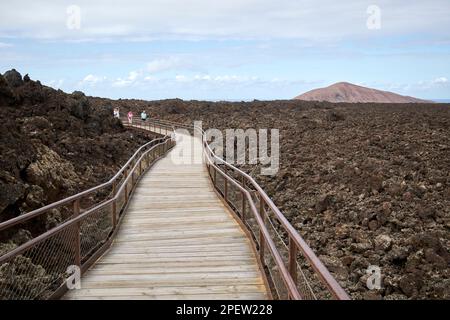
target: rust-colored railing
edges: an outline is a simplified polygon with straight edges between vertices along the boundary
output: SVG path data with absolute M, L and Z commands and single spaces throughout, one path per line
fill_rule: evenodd
M 68 268 L 72 266 L 78 266 L 83 274 L 110 245 L 127 206 L 131 195 L 139 179 L 154 163 L 174 146 L 176 142 L 169 136 L 173 129 L 171 125 L 159 124 L 157 129 L 166 136 L 151 141 L 141 146 L 120 170 L 107 182 L 95 187 L 46 206 L 6 221 L 0 224 L 0 231 L 3 239 L 19 234 L 27 234 L 29 229 L 35 229 L 37 225 L 44 225 L 41 232 L 34 231 L 34 237 L 27 239 L 20 245 L 10 242 L 1 243 L 0 252 L 0 300 L 23 299 L 40 299 L 59 298 L 66 290 L 66 280 L 70 273 Z M 135 128 L 149 131 L 155 129 L 144 125 L 134 124 Z
M 275 298 L 282 299 L 323 299 L 327 298 L 350 299 L 307 244 L 251 176 L 216 156 L 209 146 L 206 136 L 201 128 L 167 121 L 153 119 L 143 122 L 135 119 L 131 125 L 124 121 L 125 126 L 167 134 L 164 138 L 154 140 L 142 146 L 119 171 L 111 180 L 99 186 L 0 224 L 0 232 L 17 231 L 20 226 L 25 228 L 37 221 L 57 221 L 55 226 L 19 246 L 6 243 L 6 250 L 0 251 L 0 299 L 34 299 L 55 298 L 61 296 L 66 289 L 64 284 L 67 276 L 67 266 L 79 265 L 83 273 L 110 245 L 134 187 L 142 174 L 146 172 L 156 160 L 172 148 L 175 143 L 168 135 L 176 128 L 188 129 L 191 134 L 198 133 L 202 141 L 204 159 L 213 185 L 226 204 L 234 211 L 248 230 L 258 252 L 260 263 L 267 275 Z M 103 197 L 103 201 L 94 201 L 99 197 Z
M 226 204 L 235 212 L 250 232 L 259 254 L 259 260 L 269 278 L 275 297 L 281 299 L 331 299 L 348 300 L 349 297 L 308 245 L 255 180 L 251 176 L 215 155 L 208 142 L 204 131 L 199 127 L 161 120 L 150 120 L 155 125 L 162 125 L 171 126 L 177 129 L 186 129 L 192 134 L 197 131 L 202 140 L 204 159 L 213 185 Z

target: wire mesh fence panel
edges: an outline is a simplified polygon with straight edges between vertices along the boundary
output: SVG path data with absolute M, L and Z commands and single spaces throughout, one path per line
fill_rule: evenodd
M 264 259 L 267 270 L 270 276 L 271 281 L 271 285 L 273 286 L 272 290 L 274 294 L 275 299 L 283 300 L 288 299 L 288 293 L 285 285 L 284 284 L 283 278 L 279 269 L 271 253 L 266 249 L 264 255 Z
M 318 278 L 317 274 L 313 271 L 310 265 L 306 260 L 301 254 L 297 254 L 296 262 L 297 274 L 297 287 L 304 300 L 305 299 L 311 300 L 324 299 L 328 300 L 332 298 L 332 297 L 328 290 Z
M 309 300 L 324 299 L 329 299 L 331 296 L 326 287 L 319 278 L 310 264 L 297 248 L 295 260 L 296 275 L 294 279 L 298 290 L 303 299 Z M 285 230 L 271 212 L 267 212 L 266 225 L 272 239 L 286 266 L 289 264 L 289 236 Z
M 259 239 L 260 227 L 255 216 L 255 215 L 251 209 L 249 201 L 248 201 L 246 197 L 245 206 L 245 223 L 251 233 L 253 237 L 255 242 L 259 245 Z
M 100 246 L 106 242 L 113 228 L 112 219 L 112 203 L 97 210 L 91 214 L 82 219 L 79 225 L 80 235 L 81 253 L 81 257 L 83 261 L 90 257 Z
M 125 182 L 127 186 L 126 191 L 127 195 L 127 199 L 129 199 L 133 188 L 133 184 L 131 176 L 130 177 L 126 182 Z
M 37 216 L 18 224 L 10 228 L 0 231 L 0 242 L 6 241 L 22 230 L 26 230 L 34 237 L 39 235 L 51 229 L 60 225 L 70 219 L 73 215 L 73 201 L 65 204 L 58 206 L 43 213 Z
M 225 178 L 218 172 L 217 171 L 216 178 L 216 184 L 215 182 L 216 187 L 220 192 L 223 196 L 225 193 Z
M 76 234 L 74 228 L 68 227 L 35 245 L 0 266 L 0 299 L 5 300 L 38 299 L 44 299 L 49 297 L 59 286 L 63 284 L 67 276 L 66 272 L 68 267 L 75 264 L 76 251 L 73 245 Z
M 119 192 L 117 196 L 116 205 L 116 209 L 117 213 L 119 216 L 123 214 L 124 207 L 126 206 L 125 191 L 125 189 L 121 189 L 123 190 Z
M 236 213 L 240 215 L 241 213 L 241 209 L 239 209 L 239 206 L 242 202 L 242 195 L 240 189 L 233 184 L 231 183 L 229 184 L 228 193 L 228 200 L 230 205 L 234 210 Z
M 94 207 L 100 203 L 109 199 L 113 196 L 113 185 L 109 185 L 94 191 L 90 193 L 85 196 L 81 197 L 80 201 L 80 205 L 81 209 L 88 210 Z

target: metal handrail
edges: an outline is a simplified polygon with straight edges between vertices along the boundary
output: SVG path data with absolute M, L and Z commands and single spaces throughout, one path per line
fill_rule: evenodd
M 46 273 L 60 279 L 69 265 L 78 265 L 83 273 L 110 245 L 122 218 L 122 214 L 127 206 L 131 195 L 139 179 L 154 163 L 174 146 L 175 142 L 169 134 L 173 131 L 173 127 L 164 125 L 166 133 L 164 137 L 155 139 L 141 146 L 109 181 L 97 186 L 23 215 L 6 221 L 0 224 L 0 230 L 4 230 L 12 227 L 48 212 L 65 204 L 73 204 L 73 214 L 67 220 L 24 243 L 14 248 L 0 256 L 0 265 L 11 271 L 11 283 L 14 284 L 14 271 L 17 258 L 24 255 L 27 257 L 31 255 L 39 260 L 38 266 L 42 267 Z M 82 254 L 82 239 L 89 240 L 89 235 L 82 232 L 90 229 L 82 229 L 83 222 L 89 228 L 89 222 L 100 218 L 108 218 L 108 233 L 101 239 L 101 243 L 92 245 L 87 252 Z M 20 284 L 20 289 L 14 289 L 14 294 L 20 298 L 30 299 L 39 298 L 41 290 L 49 290 L 53 293 L 45 298 L 60 297 L 67 289 L 62 282 L 57 289 L 39 286 L 35 288 L 32 280 L 35 275 L 30 272 L 30 283 Z M 112 185 L 112 192 L 106 199 L 99 202 L 92 207 L 82 212 L 80 208 L 80 200 L 89 194 Z M 50 240 L 55 243 L 54 250 L 64 250 L 58 251 L 61 256 L 53 257 L 48 246 Z M 8 297 L 8 293 L 1 292 L 2 289 L 7 289 L 0 282 L 0 299 Z M 54 258 L 61 261 L 54 265 Z M 151 131 L 142 125 L 141 129 Z M 94 233 L 90 238 L 96 238 Z M 119 186 L 117 180 L 122 181 Z M 121 197 L 125 198 L 121 204 Z
M 289 292 L 289 297 L 293 299 L 301 299 L 301 295 L 295 285 L 297 276 L 296 271 L 297 264 L 296 257 L 298 249 L 303 254 L 320 280 L 328 289 L 334 298 L 341 300 L 349 300 L 350 298 L 309 246 L 255 180 L 249 175 L 216 155 L 209 145 L 205 132 L 202 128 L 192 125 L 188 125 L 159 119 L 153 121 L 160 124 L 173 126 L 175 128 L 182 128 L 192 130 L 196 130 L 201 133 L 203 150 L 207 157 L 208 162 L 207 166 L 211 166 L 215 170 L 214 175 L 218 172 L 227 180 L 231 182 L 240 189 L 247 199 L 251 210 L 257 221 L 260 231 L 259 251 L 264 252 L 264 244 L 268 246 L 281 273 L 284 282 Z M 268 206 L 275 216 L 283 229 L 287 233 L 289 241 L 289 266 L 286 268 L 268 232 L 261 214 L 264 214 L 264 205 Z M 259 196 L 261 215 L 258 211 L 249 191 L 246 188 L 249 182 L 252 185 Z M 215 163 L 221 163 L 242 178 L 241 184 L 226 172 L 222 171 Z M 210 173 L 210 177 L 216 189 L 218 188 L 215 180 Z
M 81 214 L 71 218 L 60 225 L 52 229 L 25 243 L 11 251 L 1 256 L 0 257 L 0 264 L 6 262 L 17 255 L 21 253 L 32 246 L 46 239 L 64 229 L 68 226 L 72 225 L 92 213 L 97 211 L 118 200 L 119 196 L 131 178 L 134 171 L 137 168 L 138 164 L 146 154 L 150 152 L 163 143 L 159 143 L 154 146 L 148 150 L 142 155 L 134 166 L 112 198 L 103 202 L 96 206 L 86 211 Z M 84 191 L 68 198 L 78 199 L 87 193 Z M 88 191 L 99 187 L 103 185 L 87 190 Z M 160 138 L 155 140 L 161 140 Z M 46 207 L 40 208 L 45 209 Z M 69 199 L 67 198 L 62 200 Z
M 138 148 L 135 152 L 129 159 L 109 181 L 93 187 L 89 189 L 65 198 L 47 205 L 14 218 L 5 221 L 0 224 L 0 231 L 6 229 L 23 222 L 36 217 L 47 212 L 52 209 L 59 207 L 65 204 L 70 203 L 76 200 L 92 193 L 99 190 L 112 185 L 128 167 L 141 151 L 145 148 L 149 146 L 166 140 L 169 137 L 166 135 L 162 138 L 154 139 Z M 125 125 L 126 127 L 129 125 Z

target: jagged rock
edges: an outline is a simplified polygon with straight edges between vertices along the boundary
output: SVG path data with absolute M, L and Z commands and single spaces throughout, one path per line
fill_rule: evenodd
M 315 209 L 316 213 L 320 213 L 324 211 L 332 205 L 333 201 L 333 196 L 329 194 L 325 194 L 327 195 L 321 195 L 317 201 L 315 205 Z
M 370 291 L 366 291 L 363 295 L 363 299 L 366 300 L 380 300 L 382 299 L 382 295 L 378 292 L 374 290 Z
M 402 294 L 397 293 L 393 293 L 393 294 L 388 295 L 384 297 L 384 300 L 406 300 L 407 298 L 408 297 Z
M 86 96 L 82 93 L 75 92 L 72 94 L 73 98 L 67 98 L 67 105 L 68 103 L 70 113 L 74 116 L 82 120 L 86 120 L 89 115 L 91 112 L 89 101 Z
M 378 224 L 377 220 L 370 220 L 368 224 L 369 229 L 373 231 L 377 229 L 378 228 Z
M 343 224 L 338 224 L 336 227 L 335 232 L 337 240 L 338 239 L 345 239 L 349 236 L 351 229 L 349 225 Z
M 15 102 L 15 97 L 5 78 L 0 74 L 0 107 L 4 105 L 9 105 Z
M 22 85 L 23 85 L 23 80 L 21 75 L 17 70 L 13 69 L 8 71 L 3 75 L 3 76 L 9 86 L 14 87 L 18 87 Z
M 326 265 L 328 269 L 334 273 L 340 280 L 345 280 L 348 276 L 348 270 L 346 266 L 344 266 L 340 259 L 334 257 L 328 256 L 319 256 L 320 260 Z
M 1 265 L 0 268 L 0 287 L 3 289 L 1 293 L 2 299 L 12 300 L 21 299 L 27 299 L 40 298 L 39 294 L 44 294 L 43 290 L 52 283 L 52 276 L 46 273 L 46 270 L 40 265 L 34 264 L 32 260 L 28 258 L 20 255 L 12 261 Z
M 422 286 L 422 278 L 418 275 L 410 273 L 402 277 L 399 282 L 399 286 L 402 291 L 406 296 L 411 297 L 416 296 Z
M 34 209 L 36 209 L 42 206 L 46 201 L 46 196 L 42 187 L 36 185 L 32 185 L 29 189 L 25 201 L 27 205 L 29 210 Z
M 0 256 L 2 256 L 7 253 L 17 248 L 17 245 L 10 241 L 9 241 L 5 243 L 0 243 Z M 0 278 L 1 276 L 1 270 L 2 266 L 0 266 Z
M 389 250 L 391 248 L 392 244 L 392 238 L 387 235 L 381 234 L 377 236 L 374 241 L 375 245 L 375 248 L 385 251 Z
M 10 241 L 16 245 L 20 246 L 21 245 L 32 239 L 32 237 L 31 233 L 27 230 L 23 229 L 19 229 L 12 237 L 10 240 Z
M 73 91 L 71 95 L 72 95 L 72 97 L 78 100 L 85 98 L 87 96 L 81 91 Z
M 445 249 L 442 243 L 438 237 L 428 232 L 426 232 L 413 236 L 411 240 L 411 244 L 417 249 L 423 249 L 427 248 L 431 249 L 438 255 L 444 258 L 448 262 L 450 262 L 450 254 L 446 248 Z
M 342 121 L 346 118 L 345 117 L 342 113 L 334 111 L 332 111 L 328 113 L 327 117 L 329 121 Z
M 61 192 L 62 191 L 72 193 L 75 189 L 75 187 L 80 180 L 74 169 L 73 165 L 69 162 L 63 159 L 55 152 L 46 146 L 40 145 L 37 149 L 37 160 L 28 166 L 26 170 L 26 175 L 29 182 L 42 188 L 50 201 L 56 199 Z
M 2 219 L 1 214 L 9 205 L 13 205 L 15 203 L 24 196 L 26 188 L 24 184 L 8 173 L 0 170 L 0 222 Z

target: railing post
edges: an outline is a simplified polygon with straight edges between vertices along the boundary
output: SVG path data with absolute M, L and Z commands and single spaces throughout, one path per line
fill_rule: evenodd
M 293 237 L 289 237 L 289 256 L 288 269 L 291 276 L 295 284 L 297 285 L 297 248 L 295 243 L 292 238 Z
M 75 255 L 75 264 L 81 268 L 81 245 L 80 232 L 81 224 L 82 223 L 78 222 L 76 223 L 75 232 L 76 230 L 74 247 Z M 80 201 L 81 200 L 77 199 L 74 202 L 74 208 L 73 206 L 74 212 L 74 217 L 76 217 L 80 215 Z
M 245 194 L 243 190 L 242 193 L 242 220 L 245 221 Z M 245 183 L 244 176 L 242 176 L 242 186 L 245 190 L 246 189 L 245 187 Z
M 124 179 L 125 187 L 124 185 L 125 197 L 125 205 L 128 201 L 128 185 L 127 181 L 128 173 L 128 169 L 125 169 L 124 174 Z
M 214 172 L 213 175 L 214 186 L 216 186 L 217 178 L 217 171 L 215 167 L 213 167 Z
M 228 202 L 228 179 L 226 178 L 227 176 L 227 168 L 225 164 L 224 169 L 224 174 L 225 172 L 224 181 L 224 196 L 225 202 Z
M 265 262 L 265 241 L 263 233 L 260 227 L 259 236 L 259 243 L 260 247 L 259 249 L 260 259 L 264 266 Z M 266 216 L 264 208 L 264 201 L 262 196 L 260 195 L 259 213 L 263 222 L 264 226 L 266 225 Z
M 241 192 L 242 196 L 242 212 L 241 217 L 244 222 L 245 220 L 245 216 L 246 206 L 245 195 L 244 191 Z
M 117 207 L 116 200 L 113 200 L 112 205 L 112 220 L 113 228 L 114 230 L 117 224 Z M 112 185 L 112 197 L 114 198 L 116 194 L 116 181 L 114 181 Z

